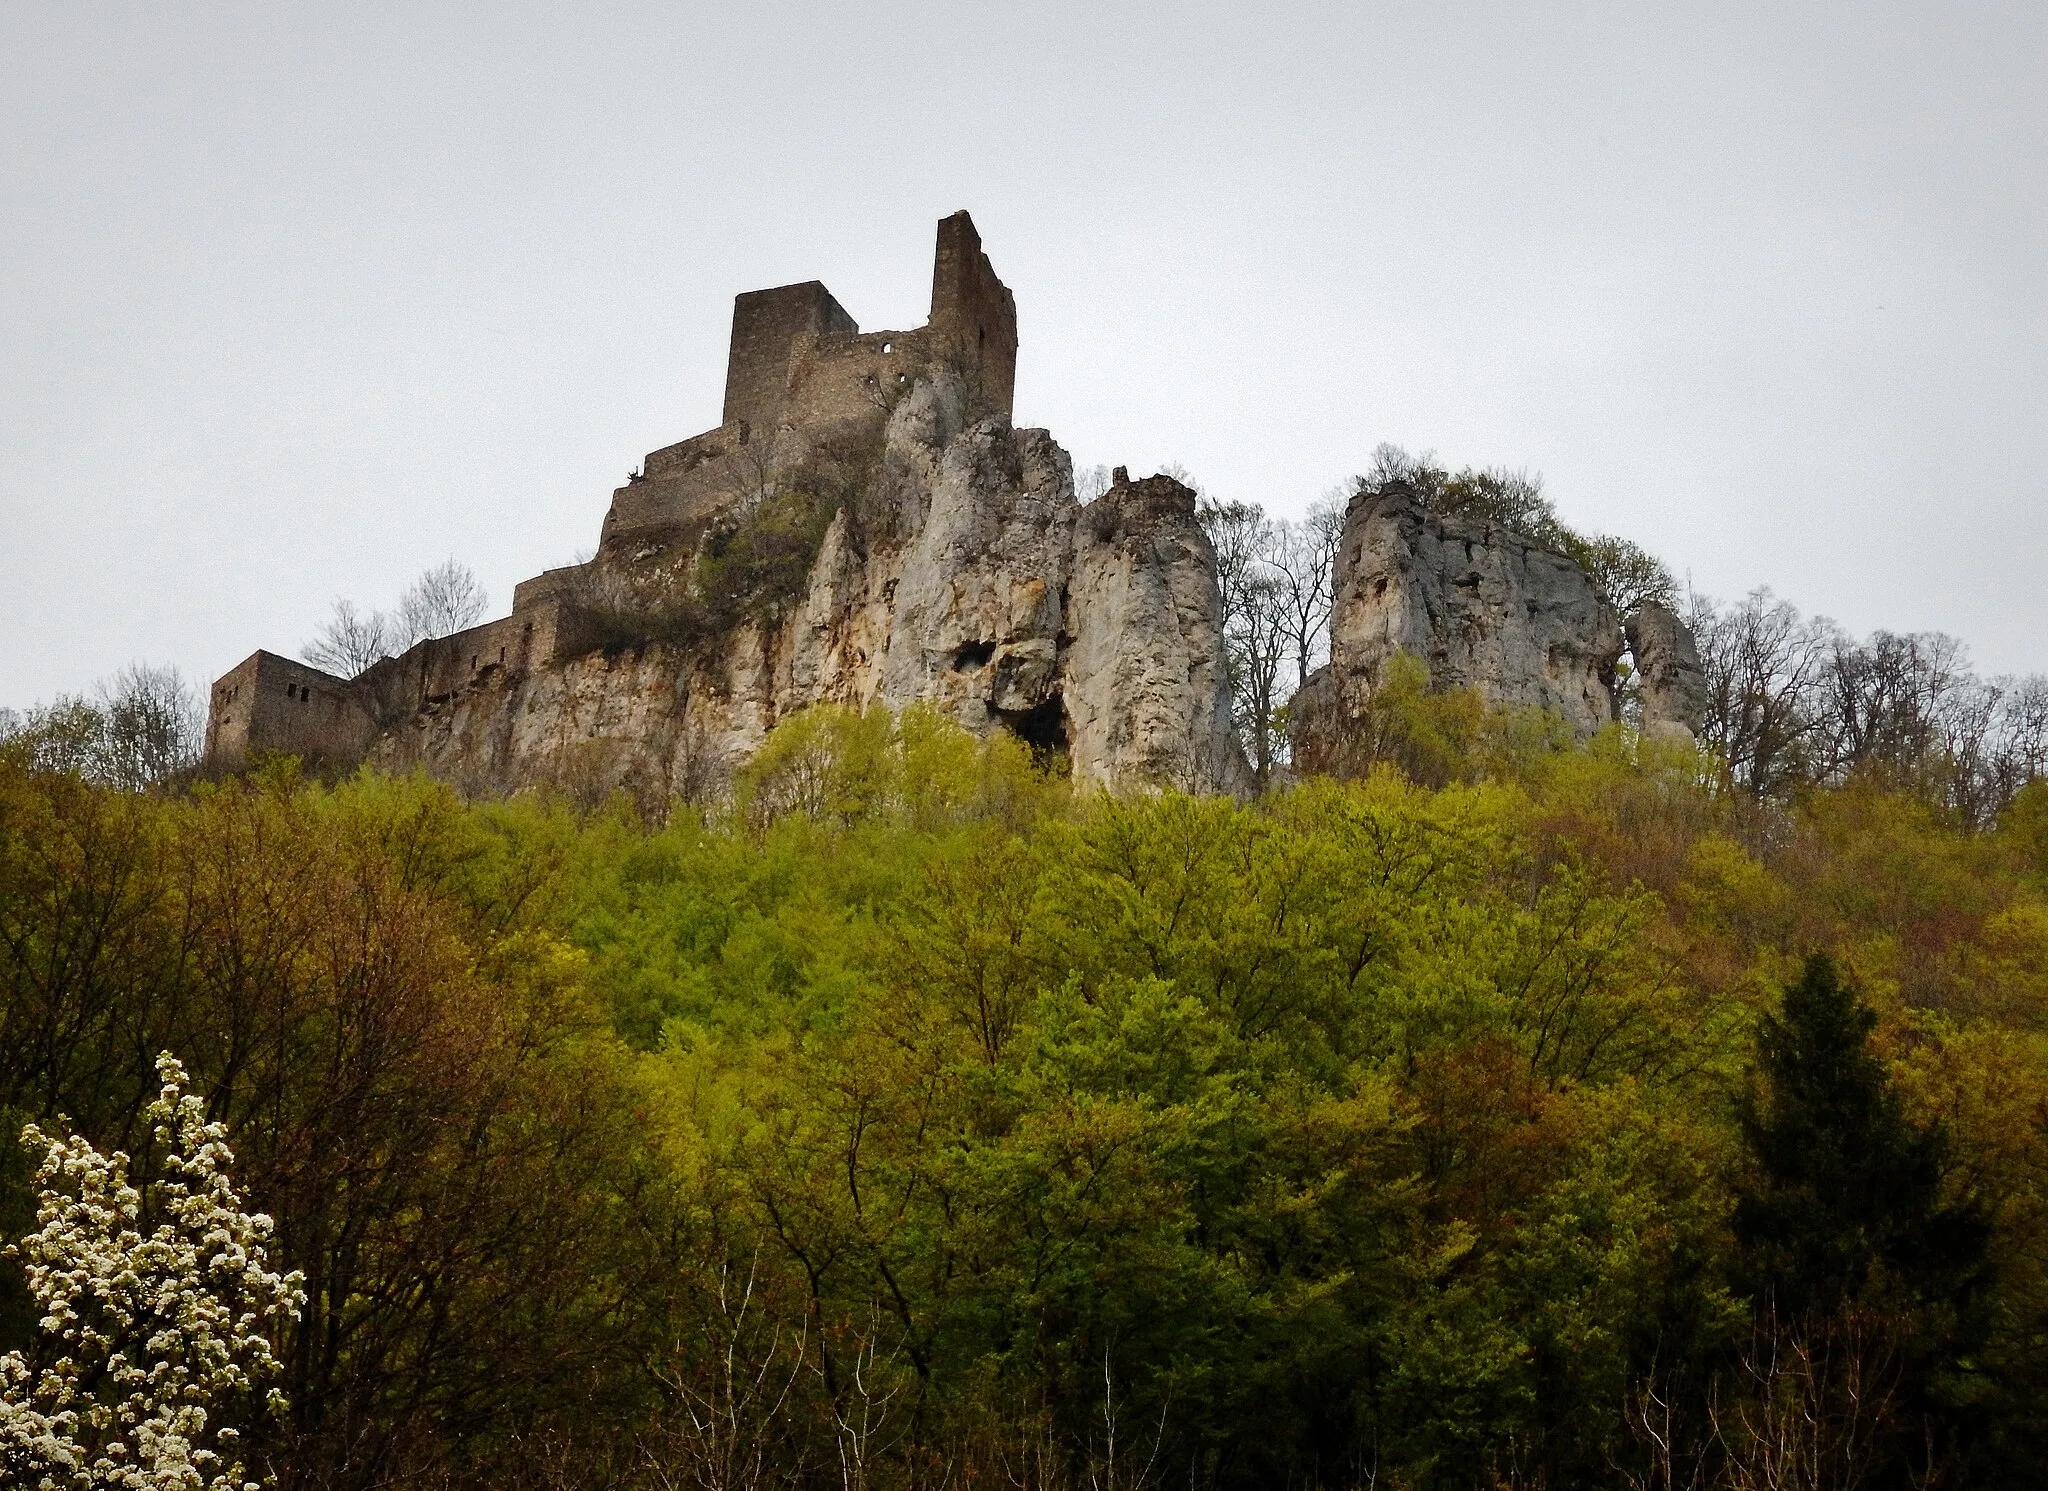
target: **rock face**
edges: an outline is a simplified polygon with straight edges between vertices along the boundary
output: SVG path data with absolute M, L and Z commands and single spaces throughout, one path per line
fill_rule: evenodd
M 1616 613 L 1589 576 L 1572 561 L 1489 521 L 1432 513 L 1402 484 L 1353 498 L 1347 513 L 1334 576 L 1330 663 L 1304 686 L 1295 703 L 1295 757 L 1299 770 L 1326 770 L 1395 656 L 1405 652 L 1426 664 L 1433 689 L 1473 688 L 1490 703 L 1553 710 L 1583 739 L 1614 719 L 1612 683 L 1623 637 Z
M 1120 467 L 1112 489 L 1078 512 L 1067 624 L 1074 641 L 1067 658 L 1065 695 L 1078 762 L 1106 779 L 1129 775 L 1163 780 L 1188 790 L 1249 791 L 1252 778 L 1230 724 L 1231 700 L 1214 550 L 1196 518 L 1196 494 L 1170 477 L 1156 476 L 1131 484 Z
M 261 749 L 333 754 L 334 741 L 364 742 L 362 757 L 391 768 L 417 764 L 479 795 L 547 781 L 658 798 L 714 796 L 778 720 L 815 703 L 899 709 L 928 701 L 977 734 L 1006 728 L 1039 749 L 1066 752 L 1077 780 L 1099 783 L 1158 781 L 1197 790 L 1246 791 L 1250 779 L 1233 735 L 1214 554 L 1196 519 L 1193 493 L 1166 477 L 1127 481 L 1084 508 L 1075 498 L 1070 459 L 1043 430 L 1011 428 L 1016 312 L 963 212 L 940 223 L 931 322 L 914 332 L 863 333 L 818 283 L 742 295 L 736 305 L 724 421 L 718 429 L 655 453 L 613 500 L 595 559 L 521 584 L 510 617 L 422 645 L 344 681 L 259 653 L 214 686 L 213 716 L 257 723 L 209 731 L 222 765 Z M 311 682 L 322 707 L 294 711 L 265 694 Z M 319 718 L 318 739 L 297 726 Z
M 1647 602 L 1628 618 L 1625 631 L 1635 668 L 1642 712 L 1642 730 L 1646 736 L 1691 741 L 1703 727 L 1708 707 L 1708 684 L 1693 635 L 1675 612 L 1657 602 Z

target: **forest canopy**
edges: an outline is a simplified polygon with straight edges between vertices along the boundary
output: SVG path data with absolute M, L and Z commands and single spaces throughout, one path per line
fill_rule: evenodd
M 312 782 L 283 760 L 242 778 L 145 794 L 0 747 L 0 1224 L 21 1238 L 36 1217 L 24 1123 L 128 1152 L 147 1183 L 159 1052 L 174 1052 L 232 1147 L 240 1193 L 275 1219 L 272 1264 L 303 1275 L 304 1305 L 272 1342 L 286 1408 L 236 1423 L 249 1469 L 291 1487 L 1996 1485 L 2040 1479 L 2048 1395 L 2048 789 L 2036 781 L 1986 823 L 1875 771 L 1762 797 L 1690 751 L 1648 746 L 1621 727 L 1576 750 L 1533 723 L 1418 693 L 1363 780 L 1305 782 L 1248 803 L 1175 794 L 1077 795 L 1004 735 L 982 743 L 936 716 L 811 711 L 780 725 L 726 807 L 646 818 L 623 800 L 591 812 L 542 794 L 470 804 L 423 776 Z M 13 1266 L 0 1273 L 0 1349 L 38 1350 L 30 1298 Z

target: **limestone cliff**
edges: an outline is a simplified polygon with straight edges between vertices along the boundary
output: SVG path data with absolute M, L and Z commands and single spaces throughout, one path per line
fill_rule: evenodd
M 1014 430 L 998 415 L 962 424 L 966 398 L 952 380 L 918 381 L 886 422 L 878 500 L 842 507 L 830 520 L 802 593 L 788 604 L 702 643 L 653 640 L 580 652 L 553 666 L 486 674 L 422 706 L 373 742 L 367 759 L 392 768 L 417 763 L 471 791 L 501 791 L 541 781 L 566 781 L 586 790 L 620 787 L 646 798 L 716 794 L 779 718 L 826 701 L 861 709 L 932 702 L 976 734 L 1007 728 L 1038 748 L 1066 753 L 1077 780 L 1103 784 L 1152 780 L 1203 790 L 1241 790 L 1248 783 L 1230 726 L 1213 555 L 1195 518 L 1193 493 L 1166 478 L 1121 485 L 1085 508 L 1075 500 L 1069 459 L 1043 430 Z
M 1702 728 L 1708 711 L 1708 683 L 1694 638 L 1681 618 L 1667 607 L 1651 601 L 1638 608 L 1627 620 L 1625 631 L 1633 660 L 1641 708 L 1641 725 L 1646 736 L 1691 741 Z
M 1409 654 L 1426 666 L 1433 690 L 1470 688 L 1490 704 L 1544 710 L 1562 719 L 1582 741 L 1620 716 L 1618 664 L 1625 646 L 1632 658 L 1645 736 L 1690 740 L 1705 719 L 1706 682 L 1693 639 L 1681 618 L 1660 603 L 1644 603 L 1622 623 L 1593 576 L 1565 555 L 1484 518 L 1436 512 L 1409 483 L 1396 481 L 1355 494 L 1347 510 L 1332 581 L 1330 662 L 1308 680 L 1292 701 L 1291 726 L 1295 769 L 1308 772 L 1352 770 L 1370 722 L 1370 701 L 1396 655 Z
M 659 799 L 716 795 L 779 719 L 820 702 L 862 709 L 932 703 L 977 734 L 1006 728 L 1092 783 L 1163 781 L 1196 790 L 1243 791 L 1249 780 L 1233 734 L 1214 555 L 1195 517 L 1193 493 L 1165 477 L 1119 484 L 1087 508 L 1076 501 L 1069 458 L 1043 430 L 1012 428 L 1016 310 L 964 212 L 939 224 L 930 321 L 911 332 L 864 332 L 816 281 L 737 297 L 722 424 L 654 454 L 613 497 L 594 558 L 520 584 L 511 616 L 409 649 L 345 680 L 260 652 L 214 685 L 207 755 L 224 766 L 265 750 L 428 770 L 476 794 L 550 781 Z
M 1076 501 L 1069 458 L 1045 431 L 1012 427 L 1017 312 L 966 214 L 939 223 L 928 324 L 910 331 L 863 332 L 820 282 L 804 282 L 736 297 L 721 424 L 654 453 L 613 496 L 593 559 L 521 583 L 510 616 L 418 645 L 347 680 L 260 651 L 213 685 L 207 758 L 229 767 L 263 751 L 428 770 L 480 795 L 556 781 L 595 794 L 622 787 L 647 801 L 717 796 L 778 721 L 821 702 L 863 709 L 931 703 L 974 733 L 1009 730 L 1089 783 L 1164 783 L 1199 791 L 1247 792 L 1252 784 L 1232 727 L 1229 673 L 1215 555 L 1196 515 L 1194 493 L 1170 478 L 1127 479 L 1087 506 Z M 1613 719 L 1622 627 L 1593 580 L 1567 557 L 1493 523 L 1432 512 L 1411 489 L 1395 484 L 1353 498 L 1332 580 L 1331 660 L 1292 702 L 1296 769 L 1344 769 L 1391 659 L 1404 651 L 1422 660 L 1435 688 L 1472 688 L 1492 703 L 1553 710 L 1582 738 Z M 1696 730 L 1704 699 L 1697 655 L 1677 616 L 1649 607 L 1629 622 L 1647 731 Z
M 1332 767 L 1350 722 L 1360 717 L 1392 658 L 1405 651 L 1425 663 L 1434 689 L 1472 688 L 1490 703 L 1555 711 L 1583 738 L 1613 719 L 1612 680 L 1623 642 L 1619 620 L 1590 577 L 1569 559 L 1491 521 L 1431 512 L 1405 484 L 1354 496 L 1347 512 L 1333 579 L 1330 663 L 1302 689 L 1295 707 L 1296 764 L 1307 771 Z

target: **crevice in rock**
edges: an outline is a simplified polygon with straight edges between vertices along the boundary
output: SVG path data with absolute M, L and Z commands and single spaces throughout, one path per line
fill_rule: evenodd
M 1002 726 L 1030 748 L 1034 758 L 1042 764 L 1071 749 L 1063 700 L 1061 693 L 1053 692 L 1041 703 L 1026 711 L 996 711 Z

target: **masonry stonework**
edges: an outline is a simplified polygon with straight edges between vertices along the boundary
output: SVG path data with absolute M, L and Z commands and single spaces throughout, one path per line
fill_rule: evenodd
M 1085 506 L 1076 499 L 1070 458 L 1045 431 L 1012 427 L 1018 336 L 1015 304 L 964 211 L 937 224 L 930 318 L 918 329 L 866 332 L 817 280 L 736 297 L 720 426 L 653 452 L 611 499 L 594 557 L 520 582 L 510 616 L 418 645 L 347 680 L 259 651 L 213 686 L 207 758 L 230 767 L 267 752 L 430 771 L 480 795 L 548 781 L 660 800 L 716 794 L 780 718 L 817 703 L 893 710 L 929 703 L 977 734 L 1006 729 L 1091 783 L 1163 782 L 1193 790 L 1244 792 L 1252 785 L 1232 724 L 1227 649 L 1215 557 L 1189 489 L 1163 475 L 1133 482 L 1120 467 L 1110 491 Z M 1491 703 L 1547 709 L 1585 737 L 1615 718 L 1621 624 L 1591 578 L 1568 558 L 1494 524 L 1429 512 L 1413 493 L 1388 489 L 1353 499 L 1336 564 L 1329 664 L 1297 693 L 1292 710 L 1297 770 L 1344 770 L 1390 662 L 1403 652 L 1422 659 L 1436 688 L 1471 687 Z M 796 495 L 817 503 L 830 497 L 800 541 L 801 584 L 703 623 L 707 580 L 752 515 Z M 1648 608 L 1630 619 L 1647 733 L 1677 735 L 1696 728 L 1702 697 L 1697 654 L 1676 615 Z
M 297 661 L 260 650 L 214 683 L 210 696 L 204 754 L 210 762 L 239 765 L 256 752 L 288 753 L 314 762 L 347 764 L 361 759 L 376 734 L 375 721 L 358 686 Z
M 896 709 L 931 702 L 976 733 L 1007 729 L 1091 782 L 1160 779 L 1203 790 L 1241 790 L 1249 783 L 1232 731 L 1214 560 L 1188 492 L 1165 478 L 1120 487 L 1085 511 L 1074 496 L 1070 459 L 1044 431 L 1011 428 L 1018 336 L 1015 304 L 964 211 L 938 223 L 929 321 L 910 331 L 865 332 L 819 281 L 741 294 L 735 302 L 721 425 L 655 452 L 612 498 L 594 558 L 522 581 L 510 616 L 418 645 L 347 680 L 261 652 L 216 684 L 208 757 L 227 766 L 268 750 L 427 769 L 479 794 L 555 779 L 656 797 L 714 792 L 782 716 L 817 702 Z M 801 596 L 687 644 L 656 632 L 621 643 L 616 617 L 689 597 L 710 544 L 754 506 L 826 464 L 856 485 L 826 529 Z

